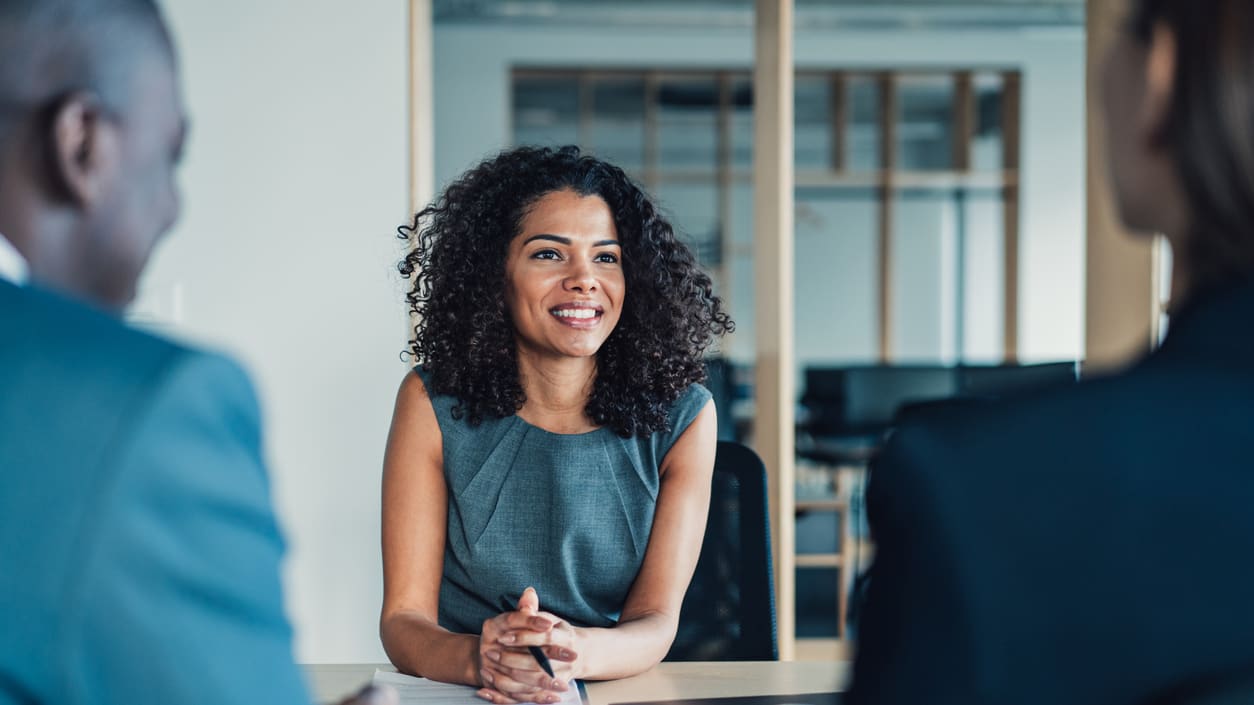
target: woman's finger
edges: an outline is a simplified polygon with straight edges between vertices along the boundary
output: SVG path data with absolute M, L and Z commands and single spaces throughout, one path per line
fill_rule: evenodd
M 517 610 L 524 613 L 535 614 L 539 609 L 539 601 L 538 594 L 534 588 L 529 586 L 523 592 L 517 604 Z
M 573 650 L 568 647 L 550 644 L 541 647 L 549 659 L 566 662 L 573 662 L 578 658 L 578 654 Z
M 513 612 L 497 616 L 494 626 L 504 631 L 521 630 L 526 629 L 536 631 L 548 631 L 556 625 L 556 621 L 545 617 L 526 614 L 522 612 Z
M 485 687 L 480 689 L 476 692 L 476 696 L 493 703 L 497 705 L 515 705 L 519 702 L 512 699 L 494 689 Z
M 542 611 L 532 617 L 531 628 L 535 629 L 543 626 L 544 629 L 559 629 L 570 626 L 563 619 L 554 614 Z
M 526 650 L 520 653 L 492 650 L 486 653 L 491 663 L 491 669 L 518 682 L 540 689 L 561 692 L 567 690 L 568 686 L 562 680 L 551 677 L 545 672 L 531 653 Z
M 552 644 L 552 632 L 537 632 L 529 630 L 512 630 L 501 635 L 498 640 L 503 645 L 514 647 L 544 646 Z
M 573 634 L 567 629 L 555 629 L 541 632 L 528 629 L 515 629 L 502 633 L 496 641 L 504 645 L 514 647 L 537 646 L 558 646 L 572 648 Z
M 523 701 L 530 700 L 536 702 L 553 702 L 543 696 L 550 694 L 545 688 L 519 681 L 497 669 L 496 664 L 485 664 L 480 673 L 481 678 L 487 685 L 513 699 Z
M 530 695 L 508 694 L 491 687 L 484 687 L 476 691 L 476 696 L 496 705 L 518 705 L 524 703 L 539 703 L 549 705 L 560 702 L 561 696 L 550 692 L 538 691 Z
M 510 673 L 511 677 L 520 678 L 519 674 L 528 673 L 544 673 L 542 668 L 533 654 L 527 649 L 494 649 L 489 652 L 489 657 L 496 665 L 509 668 L 516 673 Z

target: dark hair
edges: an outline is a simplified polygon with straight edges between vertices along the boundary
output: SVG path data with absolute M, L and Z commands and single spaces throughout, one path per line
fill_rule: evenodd
M 1135 0 L 1128 24 L 1132 35 L 1143 44 L 1149 43 L 1155 26 L 1161 22 L 1173 31 L 1177 43 L 1174 91 L 1163 135 L 1177 166 L 1189 206 L 1192 221 L 1183 253 L 1198 283 L 1207 286 L 1254 274 L 1254 4 L 1249 0 Z
M 526 400 L 518 376 L 515 334 L 505 303 L 505 266 L 508 249 L 530 207 L 545 194 L 568 189 L 584 196 L 597 195 L 609 205 L 622 247 L 626 297 L 619 321 L 596 355 L 597 374 L 584 414 L 596 424 L 608 426 L 623 437 L 643 436 L 666 428 L 671 405 L 690 384 L 705 380 L 703 354 L 716 337 L 734 328 L 708 278 L 649 197 L 620 169 L 569 146 L 558 149 L 523 147 L 505 151 L 468 171 L 397 232 L 413 246 L 398 268 L 403 277 L 414 280 L 406 298 L 416 319 L 409 350 L 430 375 L 430 393 L 457 397 L 456 415 L 465 415 L 471 424 L 516 413 Z

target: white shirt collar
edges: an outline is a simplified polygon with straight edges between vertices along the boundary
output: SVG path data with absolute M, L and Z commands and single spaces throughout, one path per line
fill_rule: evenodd
M 0 232 L 0 280 L 6 280 L 14 284 L 21 286 L 27 282 L 29 271 L 28 265 L 25 259 L 9 241 Z

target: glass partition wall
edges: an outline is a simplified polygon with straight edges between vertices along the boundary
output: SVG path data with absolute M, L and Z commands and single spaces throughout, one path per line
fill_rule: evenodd
M 798 71 L 795 84 L 795 346 L 798 368 L 884 362 L 903 363 L 1013 362 L 1016 356 L 1020 73 L 995 67 L 972 67 L 941 71 L 911 69 Z M 732 418 L 719 426 L 735 426 L 741 439 L 751 434 L 750 370 L 754 360 L 753 221 L 753 95 L 749 71 L 567 70 L 518 68 L 512 78 L 514 144 L 576 144 L 624 168 L 657 197 L 713 279 L 737 323 L 737 332 L 723 343 L 721 352 L 741 381 L 731 398 Z M 843 638 L 850 578 L 869 562 L 870 551 L 852 514 L 860 476 L 856 470 L 843 474 L 799 459 L 797 470 L 797 637 Z
M 1019 73 L 992 67 L 951 70 L 799 71 L 795 101 L 797 355 L 799 366 L 867 362 L 1002 362 L 1016 359 Z M 747 364 L 753 360 L 752 221 L 752 89 L 748 71 L 681 71 L 517 69 L 512 79 L 513 135 L 515 144 L 577 144 L 624 168 L 656 195 L 714 278 L 739 327 L 725 344 L 724 351 L 731 360 Z

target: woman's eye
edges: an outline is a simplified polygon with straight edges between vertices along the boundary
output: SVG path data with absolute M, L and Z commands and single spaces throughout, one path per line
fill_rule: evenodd
M 612 253 L 601 253 L 596 256 L 594 261 L 604 263 L 617 263 L 619 260 L 618 256 Z
M 543 249 L 537 251 L 532 254 L 532 259 L 551 260 L 555 260 L 560 258 L 560 257 L 556 250 L 550 249 Z

